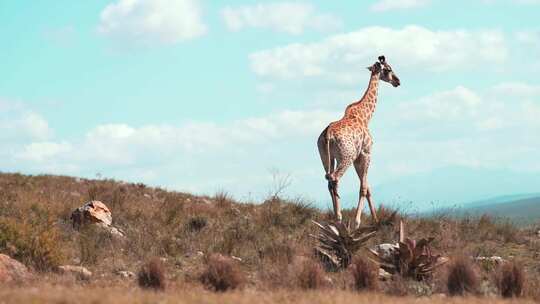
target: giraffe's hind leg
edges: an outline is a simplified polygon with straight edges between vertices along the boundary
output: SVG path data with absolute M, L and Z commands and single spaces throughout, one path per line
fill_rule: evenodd
M 339 197 L 337 190 L 338 185 L 337 181 L 333 178 L 335 166 L 335 159 L 330 150 L 330 145 L 327 141 L 326 136 L 327 129 L 325 129 L 319 137 L 318 142 L 318 148 L 322 163 L 325 170 L 325 177 L 328 182 L 328 188 L 331 198 L 333 206 L 335 217 L 338 221 L 342 220 Z
M 370 189 L 368 183 L 367 176 L 370 163 L 370 153 L 362 152 L 360 156 L 354 161 L 354 165 L 357 173 L 360 180 L 360 186 L 358 206 L 356 212 L 355 221 L 355 225 L 357 229 L 361 223 L 361 216 L 364 205 L 366 199 L 368 202 L 369 208 L 374 221 L 378 223 L 377 215 L 372 202 Z

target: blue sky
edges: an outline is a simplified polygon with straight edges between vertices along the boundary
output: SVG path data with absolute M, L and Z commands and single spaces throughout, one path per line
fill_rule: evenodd
M 0 171 L 63 174 L 88 177 L 101 176 L 207 194 L 225 189 L 241 200 L 259 199 L 272 189 L 272 172 L 290 176 L 289 196 L 301 195 L 321 205 L 327 204 L 327 191 L 315 142 L 319 133 L 329 122 L 339 119 L 346 105 L 361 97 L 370 76 L 365 68 L 383 53 L 403 82 L 397 90 L 384 84 L 379 91 L 379 103 L 371 127 L 375 142 L 369 178 L 373 188 L 420 174 L 427 176 L 443 168 L 455 167 L 482 172 L 501 170 L 524 176 L 540 175 L 540 84 L 537 73 L 540 68 L 540 0 L 451 1 L 407 0 L 341 1 L 339 5 L 329 1 L 275 1 L 120 0 L 58 1 L 3 1 L 0 5 L 0 67 Z M 346 193 L 356 193 L 359 182 L 351 169 L 340 188 Z M 503 194 L 534 190 L 492 185 Z M 434 192 L 433 200 L 445 200 Z M 380 198 L 392 198 L 392 194 L 381 194 Z

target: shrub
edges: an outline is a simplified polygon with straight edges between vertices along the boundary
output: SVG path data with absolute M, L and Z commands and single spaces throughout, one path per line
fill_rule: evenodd
M 97 263 L 103 252 L 105 248 L 109 249 L 112 241 L 110 234 L 99 227 L 96 227 L 92 225 L 87 225 L 80 228 L 79 239 L 80 259 L 82 264 L 93 265 Z
M 467 293 L 476 293 L 479 283 L 479 279 L 476 272 L 473 268 L 473 266 L 469 259 L 465 257 L 457 257 L 454 261 L 449 267 L 448 271 L 447 284 L 448 294 L 454 296 L 459 295 L 463 295 Z
M 353 277 L 353 284 L 354 289 L 359 291 L 366 290 L 378 290 L 378 270 L 376 266 L 372 263 L 363 258 L 356 258 L 351 266 L 351 273 Z
M 244 274 L 233 260 L 218 254 L 208 257 L 206 268 L 199 280 L 204 284 L 206 288 L 219 292 L 223 292 L 239 288 L 244 284 L 245 280 Z
M 158 290 L 164 290 L 166 286 L 166 280 L 164 266 L 158 258 L 152 258 L 146 263 L 142 266 L 137 275 L 138 279 L 138 283 L 141 288 L 144 288 Z
M 201 216 L 197 216 L 190 219 L 187 224 L 187 230 L 191 232 L 197 232 L 201 230 L 205 227 L 207 226 L 207 222 L 208 222 L 206 218 Z
M 0 217 L 0 251 L 9 252 L 14 258 L 31 267 L 39 271 L 46 271 L 53 270 L 62 263 L 64 256 L 60 246 L 60 233 L 52 218 L 47 210 L 38 206 L 37 204 L 33 204 L 27 212 L 25 218 L 21 220 L 17 219 Z
M 502 264 L 495 274 L 495 282 L 498 289 L 501 295 L 506 298 L 517 297 L 522 296 L 526 279 L 523 268 L 519 263 L 512 262 Z
M 307 260 L 303 265 L 298 275 L 298 285 L 303 289 L 318 289 L 324 287 L 324 271 L 322 267 L 317 263 L 311 260 Z

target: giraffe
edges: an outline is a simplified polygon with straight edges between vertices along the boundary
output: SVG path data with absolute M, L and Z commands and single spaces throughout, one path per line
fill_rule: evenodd
M 330 123 L 323 131 L 319 137 L 317 143 L 320 156 L 326 173 L 325 177 L 328 182 L 328 187 L 332 200 L 335 217 L 338 222 L 342 222 L 342 217 L 338 192 L 338 182 L 350 165 L 354 165 L 356 171 L 360 181 L 359 199 L 355 217 L 355 228 L 360 227 L 362 210 L 367 199 L 373 220 L 378 221 L 371 197 L 371 191 L 368 184 L 367 175 L 371 157 L 371 150 L 373 142 L 368 126 L 369 122 L 373 115 L 376 106 L 379 80 L 385 81 L 396 87 L 400 86 L 400 81 L 386 61 L 385 56 L 381 55 L 373 65 L 367 68 L 371 73 L 369 84 L 363 96 L 359 101 L 349 104 L 346 108 L 344 115 L 340 120 Z

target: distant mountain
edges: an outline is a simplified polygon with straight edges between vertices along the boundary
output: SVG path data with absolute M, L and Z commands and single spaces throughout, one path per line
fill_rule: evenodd
M 540 198 L 540 193 L 524 193 L 526 194 L 521 194 L 507 195 L 499 196 L 484 200 L 476 201 L 464 204 L 463 207 L 469 209 L 480 207 L 488 206 L 489 207 L 493 207 L 494 205 L 510 203 L 516 201 L 529 199 L 536 198 Z
M 405 212 L 422 212 L 455 206 L 462 206 L 467 202 L 474 202 L 479 206 L 483 203 L 491 204 L 489 198 L 508 195 L 514 193 L 537 193 L 540 189 L 540 173 L 518 172 L 510 170 L 474 168 L 454 166 L 437 169 L 429 172 L 404 177 L 378 185 L 373 188 L 374 201 L 401 207 Z M 342 196 L 348 201 L 357 201 L 357 192 Z M 519 196 L 515 198 L 529 198 Z M 501 202 L 507 201 L 501 198 Z
M 540 196 L 538 193 L 537 196 L 520 199 L 501 202 L 500 201 L 490 204 L 477 205 L 473 204 L 467 204 L 464 208 L 459 211 L 459 213 L 464 214 L 475 215 L 488 214 L 497 217 L 501 217 L 508 218 L 518 223 L 529 224 L 540 222 Z

